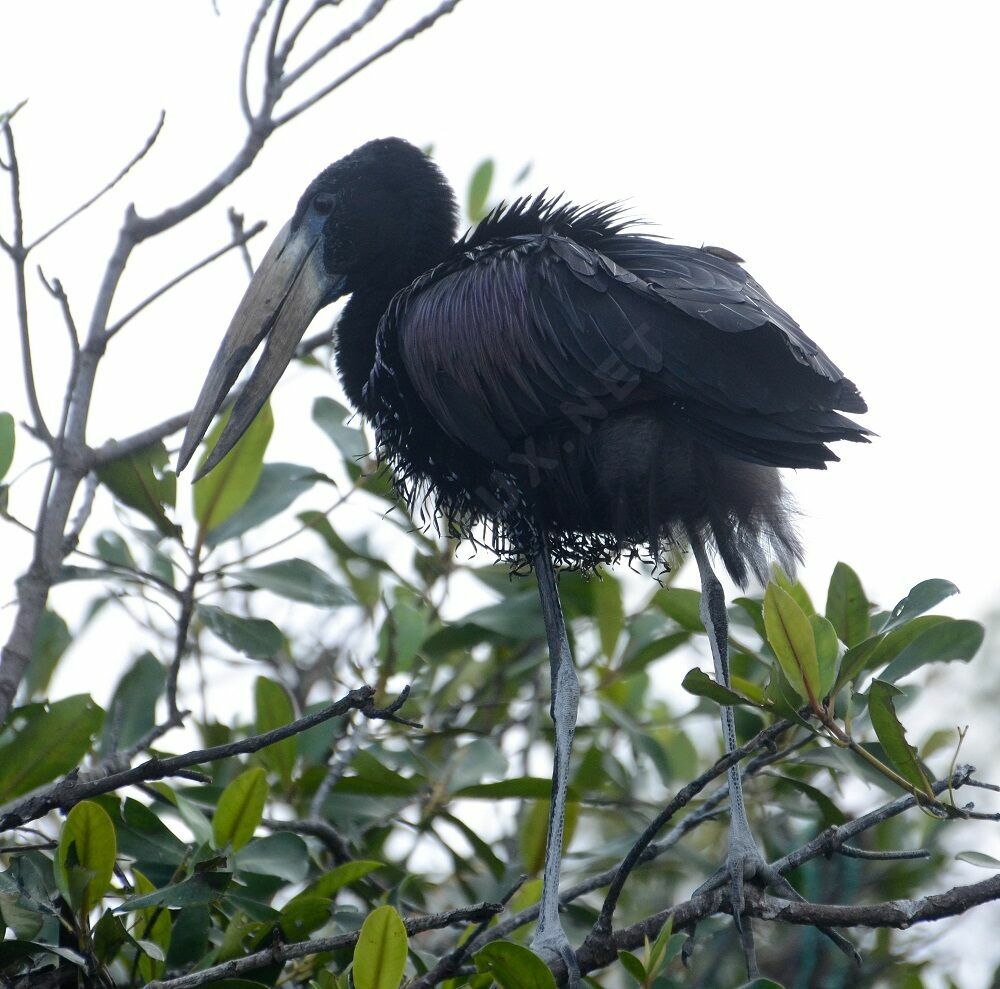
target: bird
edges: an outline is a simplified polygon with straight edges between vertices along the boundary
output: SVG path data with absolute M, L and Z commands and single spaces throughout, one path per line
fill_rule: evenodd
M 830 442 L 867 442 L 872 432 L 848 416 L 868 411 L 858 389 L 746 270 L 738 256 L 723 248 L 683 246 L 644 232 L 616 202 L 579 205 L 547 191 L 500 204 L 460 237 L 454 191 L 431 156 L 395 136 L 368 142 L 321 171 L 308 186 L 251 279 L 205 379 L 179 453 L 178 470 L 187 464 L 260 343 L 264 348 L 199 476 L 218 464 L 254 419 L 294 354 L 298 342 L 318 310 L 347 295 L 335 332 L 335 360 L 344 394 L 373 427 L 378 458 L 390 469 L 398 495 L 413 509 L 426 504 L 450 535 L 487 547 L 512 568 L 536 574 L 549 653 L 555 747 L 541 907 L 532 947 L 545 958 L 563 958 L 571 986 L 579 981 L 577 961 L 559 917 L 558 891 L 567 784 L 580 690 L 558 594 L 558 570 L 590 571 L 625 557 L 665 562 L 668 551 L 689 546 L 700 572 L 702 615 L 719 683 L 729 686 L 727 604 L 711 559 L 716 556 L 737 585 L 766 580 L 773 561 L 791 573 L 803 554 L 780 468 L 824 468 L 837 459 Z M 750 974 L 757 974 L 749 918 L 742 918 L 745 880 L 789 886 L 764 861 L 748 824 L 737 765 L 728 770 L 731 817 L 727 857 L 714 882 L 727 883 Z M 721 707 L 726 753 L 737 747 L 733 710 Z

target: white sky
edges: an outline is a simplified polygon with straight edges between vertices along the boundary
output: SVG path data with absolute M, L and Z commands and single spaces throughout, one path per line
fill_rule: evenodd
M 988 0 L 945 5 L 918 0 L 813 4 L 800 2 L 598 3 L 465 0 L 453 15 L 351 82 L 272 141 L 251 171 L 199 217 L 136 252 L 122 284 L 117 314 L 229 237 L 225 209 L 231 205 L 271 226 L 251 247 L 256 260 L 316 171 L 370 138 L 395 134 L 435 147 L 436 157 L 460 190 L 482 156 L 498 157 L 500 190 L 528 159 L 535 164 L 527 189 L 547 186 L 579 200 L 623 198 L 679 242 L 722 244 L 746 258 L 748 268 L 861 388 L 872 410 L 864 421 L 881 435 L 871 446 L 842 449 L 843 461 L 824 473 L 804 471 L 788 478 L 803 510 L 801 529 L 808 556 L 803 578 L 820 600 L 833 562 L 843 558 L 860 571 L 871 595 L 888 607 L 919 579 L 941 575 L 964 590 L 951 613 L 979 617 L 996 604 L 1000 542 L 992 522 L 996 499 L 998 311 L 992 300 L 998 265 L 997 112 L 999 7 Z M 250 5 L 219 0 L 220 18 L 209 1 L 36 2 L 4 5 L 0 109 L 30 98 L 16 120 L 28 236 L 36 235 L 96 190 L 139 148 L 163 107 L 168 122 L 153 152 L 113 196 L 44 246 L 35 260 L 64 282 L 82 324 L 126 202 L 150 213 L 185 197 L 227 162 L 243 138 L 235 77 Z M 102 367 L 89 435 L 93 443 L 141 428 L 190 406 L 246 279 L 233 254 L 210 273 L 192 279 L 120 334 Z M 32 275 L 32 320 L 43 405 L 54 420 L 68 360 L 59 315 Z M 312 390 L 284 388 L 271 458 L 316 462 L 320 434 L 307 422 Z M 25 417 L 7 261 L 0 257 L 0 407 Z M 433 3 L 395 0 L 379 25 L 315 78 L 327 79 Z M 0 569 L 4 602 L 26 561 L 27 542 L 4 527 Z M 32 487 L 25 484 L 12 507 L 29 511 Z M 10 230 L 4 175 L 0 222 Z M 6 636 L 13 609 L 0 610 L 0 634 Z M 310 371 L 302 376 L 315 390 L 326 380 Z M 31 460 L 25 443 L 12 474 Z

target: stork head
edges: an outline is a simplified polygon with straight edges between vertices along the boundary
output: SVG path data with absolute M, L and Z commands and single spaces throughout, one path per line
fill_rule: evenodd
M 261 357 L 235 402 L 227 426 L 198 475 L 206 474 L 226 455 L 254 419 L 293 356 L 296 347 L 317 311 L 341 297 L 354 292 L 382 293 L 386 300 L 441 257 L 454 240 L 456 214 L 455 197 L 439 169 L 422 151 L 399 138 L 371 141 L 322 171 L 303 193 L 292 217 L 279 232 L 256 271 L 238 307 L 211 366 L 190 419 L 178 460 L 178 471 L 185 467 L 240 374 L 262 341 L 266 341 Z

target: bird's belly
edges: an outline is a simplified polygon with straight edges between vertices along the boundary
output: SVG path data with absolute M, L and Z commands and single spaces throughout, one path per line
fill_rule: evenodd
M 563 429 L 534 438 L 535 451 L 521 480 L 536 493 L 535 500 L 550 529 L 565 532 L 601 532 L 623 545 L 654 544 L 660 540 L 683 541 L 691 531 L 717 528 L 721 522 L 757 526 L 764 520 L 772 524 L 787 513 L 778 470 L 740 460 L 708 445 L 679 423 L 652 411 L 622 411 L 582 428 Z

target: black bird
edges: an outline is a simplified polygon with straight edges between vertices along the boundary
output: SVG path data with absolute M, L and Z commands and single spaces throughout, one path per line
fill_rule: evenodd
M 737 584 L 765 577 L 773 558 L 791 570 L 801 553 L 777 468 L 822 468 L 836 457 L 826 444 L 836 440 L 865 441 L 868 431 L 840 413 L 867 411 L 858 390 L 726 250 L 675 245 L 628 230 L 616 205 L 575 206 L 544 194 L 500 206 L 457 242 L 454 194 L 436 165 L 418 149 L 398 138 L 370 142 L 324 170 L 309 186 L 251 281 L 208 374 L 185 435 L 178 466 L 185 466 L 257 345 L 266 339 L 264 350 L 202 472 L 212 469 L 243 433 L 272 390 L 316 311 L 340 297 L 350 295 L 336 330 L 336 362 L 347 398 L 374 426 L 379 457 L 390 466 L 398 492 L 412 505 L 428 494 L 451 534 L 484 543 L 512 565 L 536 570 L 550 651 L 555 758 L 543 896 L 534 948 L 563 956 L 574 982 L 576 962 L 558 916 L 558 885 L 566 787 L 579 690 L 552 565 L 586 570 L 646 551 L 658 561 L 665 546 L 690 544 L 701 574 L 703 614 L 719 682 L 729 683 L 725 598 L 707 555 L 712 546 Z M 751 974 L 756 972 L 748 920 L 740 925 L 744 877 L 791 888 L 765 864 L 748 826 L 737 767 L 728 773 L 732 809 L 728 863 L 710 883 L 728 878 Z M 732 710 L 722 708 L 726 750 L 737 745 Z

